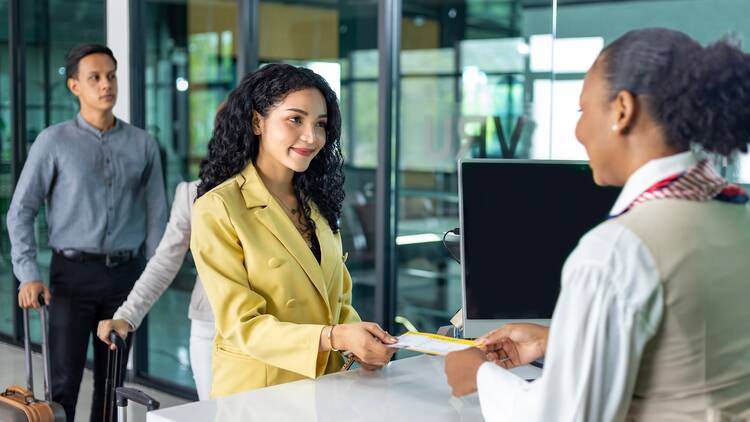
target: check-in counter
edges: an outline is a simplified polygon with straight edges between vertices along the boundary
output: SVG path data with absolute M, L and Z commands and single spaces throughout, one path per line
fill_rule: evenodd
M 356 370 L 327 375 L 315 380 L 304 380 L 241 393 L 223 398 L 187 404 L 148 413 L 147 422 L 249 422 L 253 421 L 274 422 L 292 421 L 349 422 L 382 421 L 388 422 L 425 421 L 433 422 L 452 421 L 482 421 L 478 398 L 476 394 L 461 398 L 452 397 L 444 372 L 444 358 L 423 355 L 394 361 L 382 370 L 371 372 Z M 513 370 L 522 378 L 536 378 L 541 371 L 533 367 L 524 367 Z

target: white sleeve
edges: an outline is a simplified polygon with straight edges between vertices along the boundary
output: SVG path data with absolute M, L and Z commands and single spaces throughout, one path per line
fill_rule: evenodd
M 569 258 L 563 270 L 562 288 L 551 323 L 544 369 L 541 377 L 532 383 L 523 380 L 493 363 L 484 363 L 478 371 L 477 382 L 482 412 L 487 422 L 502 421 L 540 422 L 545 421 L 621 421 L 627 415 L 643 349 L 655 332 L 662 317 L 662 291 L 657 270 L 650 252 L 634 234 L 616 222 L 608 222 L 597 227 L 584 237 Z
M 114 314 L 113 319 L 123 319 L 129 322 L 133 330 L 137 328 L 152 306 L 170 285 L 181 267 L 186 254 L 189 249 L 191 228 L 189 192 L 188 183 L 182 182 L 177 186 L 170 217 L 167 226 L 154 254 L 149 260 L 143 272 L 134 285 L 126 300 Z

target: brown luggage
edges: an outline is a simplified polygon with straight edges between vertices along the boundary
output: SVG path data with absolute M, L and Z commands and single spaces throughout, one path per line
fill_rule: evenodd
M 42 339 L 42 350 L 44 370 L 44 388 L 45 396 L 44 400 L 39 400 L 34 397 L 33 386 L 33 376 L 29 330 L 29 318 L 28 309 L 24 309 L 24 340 L 27 380 L 27 387 L 17 386 L 10 386 L 4 392 L 0 393 L 0 422 L 62 422 L 66 420 L 64 409 L 58 404 L 51 401 L 50 386 L 50 371 L 48 337 L 46 319 L 46 307 L 42 306 L 40 310 L 40 315 Z

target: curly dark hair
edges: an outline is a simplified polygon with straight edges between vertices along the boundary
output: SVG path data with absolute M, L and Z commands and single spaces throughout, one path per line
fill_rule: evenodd
M 613 98 L 621 91 L 625 90 L 644 99 L 649 112 L 662 127 L 668 144 L 681 151 L 687 150 L 693 145 L 697 145 L 708 151 L 728 156 L 738 151 L 747 152 L 750 139 L 750 55 L 743 53 L 737 45 L 726 38 L 704 48 L 696 41 L 682 32 L 660 28 L 650 28 L 631 31 L 614 41 L 604 49 L 600 56 L 604 66 L 604 72 Z
M 325 146 L 314 158 L 305 172 L 295 174 L 293 178 L 293 189 L 304 215 L 308 233 L 314 233 L 315 225 L 311 217 L 310 201 L 316 205 L 334 233 L 338 232 L 344 192 L 343 159 L 339 140 L 341 132 L 341 116 L 335 92 L 322 77 L 309 69 L 283 64 L 269 64 L 245 76 L 234 90 L 230 92 L 226 101 L 217 113 L 214 130 L 208 146 L 208 156 L 201 162 L 199 175 L 201 181 L 198 187 L 198 198 L 231 177 L 241 172 L 251 161 L 255 163 L 259 150 L 259 139 L 252 130 L 253 111 L 265 116 L 291 93 L 310 88 L 317 89 L 324 97 L 327 108 L 326 141 Z

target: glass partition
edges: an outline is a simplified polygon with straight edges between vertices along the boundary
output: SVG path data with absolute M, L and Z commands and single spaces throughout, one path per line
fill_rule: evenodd
M 338 95 L 342 117 L 342 135 L 341 142 L 345 160 L 346 196 L 341 218 L 341 232 L 344 251 L 348 252 L 347 265 L 353 280 L 353 304 L 363 319 L 372 320 L 374 316 L 374 299 L 375 277 L 374 271 L 375 231 L 375 174 L 377 163 L 377 104 L 378 98 L 377 3 L 352 0 L 344 0 L 331 5 L 312 0 L 277 1 L 261 0 L 259 12 L 259 59 L 261 63 L 282 62 L 308 67 L 323 76 Z
M 749 51 L 750 29 L 747 23 L 750 15 L 750 3 L 743 0 L 640 0 L 628 2 L 603 1 L 573 4 L 577 2 L 560 1 L 557 16 L 557 33 L 554 68 L 556 83 L 563 82 L 568 85 L 555 92 L 552 125 L 554 129 L 553 143 L 558 147 L 571 145 L 575 142 L 572 136 L 578 102 L 578 94 L 585 70 L 585 65 L 590 63 L 602 47 L 629 30 L 652 27 L 663 27 L 683 31 L 704 45 L 726 36 L 732 37 L 742 42 L 745 51 Z M 732 179 L 746 183 L 750 183 L 750 159 L 747 155 L 732 162 L 727 175 Z M 551 12 L 551 7 L 534 9 L 534 22 L 544 21 Z M 580 66 L 570 66 L 576 62 Z
M 0 280 L 0 334 L 14 336 L 14 330 L 13 321 L 15 288 L 13 281 L 9 242 L 6 221 L 7 213 L 12 194 L 12 178 L 11 169 L 12 151 L 10 98 L 9 67 L 9 29 L 7 25 L 0 25 L 0 219 Z M 8 16 L 9 10 L 9 0 L 0 0 L 0 16 Z
M 206 148 L 212 132 L 215 113 L 220 103 L 236 83 L 238 4 L 232 0 L 203 1 L 199 0 L 189 0 L 178 2 L 146 1 L 143 17 L 146 43 L 145 91 L 146 128 L 157 140 L 161 150 L 168 196 L 170 205 L 177 185 L 181 181 L 197 179 L 200 162 L 207 152 Z M 158 379 L 173 382 L 186 387 L 194 387 L 189 358 L 190 323 L 187 316 L 190 297 L 197 274 L 190 254 L 173 283 L 151 310 L 148 320 L 146 373 Z
M 399 149 L 398 222 L 395 242 L 397 251 L 397 313 L 412 321 L 420 331 L 434 332 L 448 321 L 461 306 L 460 266 L 443 243 L 443 234 L 459 226 L 457 161 L 462 158 L 546 158 L 548 154 L 549 108 L 549 79 L 538 78 L 532 65 L 551 53 L 534 48 L 522 3 L 518 1 L 477 2 L 458 0 L 435 2 L 404 0 L 402 21 L 401 90 Z M 540 34 L 549 38 L 549 26 Z M 458 239 L 448 234 L 448 241 Z

